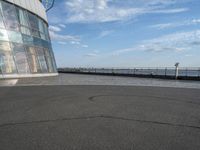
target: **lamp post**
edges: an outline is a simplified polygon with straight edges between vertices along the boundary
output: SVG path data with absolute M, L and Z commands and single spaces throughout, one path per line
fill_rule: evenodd
M 179 67 L 179 62 L 178 62 L 176 63 L 175 64 L 175 79 L 178 79 L 178 75 Z

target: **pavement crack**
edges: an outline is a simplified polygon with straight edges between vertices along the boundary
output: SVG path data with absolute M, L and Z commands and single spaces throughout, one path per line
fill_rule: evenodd
M 200 130 L 200 126 L 186 125 L 182 124 L 178 124 L 166 122 L 156 121 L 146 120 L 130 118 L 120 117 L 116 116 L 102 115 L 98 115 L 96 116 L 87 116 L 81 117 L 65 118 L 54 119 L 40 120 L 33 121 L 27 122 L 29 121 L 25 122 L 16 122 L 10 123 L 0 124 L 0 128 L 6 127 L 9 126 L 24 125 L 35 124 L 46 123 L 53 122 L 64 121 L 81 120 L 97 119 L 100 118 L 109 119 L 118 120 L 129 121 L 143 123 L 159 125 L 163 125 L 177 127 L 189 128 L 196 129 Z

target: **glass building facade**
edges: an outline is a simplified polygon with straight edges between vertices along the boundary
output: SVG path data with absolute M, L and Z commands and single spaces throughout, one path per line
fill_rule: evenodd
M 34 14 L 29 11 L 18 6 L 10 3 L 6 1 L 0 0 L 0 76 L 13 75 L 23 75 L 46 74 L 50 74 L 57 73 L 56 65 L 54 55 L 52 49 L 50 38 L 49 39 L 48 25 L 46 21 Z

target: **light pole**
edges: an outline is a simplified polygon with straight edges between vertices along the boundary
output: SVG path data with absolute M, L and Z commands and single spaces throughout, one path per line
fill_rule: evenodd
M 175 79 L 178 79 L 178 75 L 179 67 L 179 62 L 178 62 L 176 63 L 175 64 Z

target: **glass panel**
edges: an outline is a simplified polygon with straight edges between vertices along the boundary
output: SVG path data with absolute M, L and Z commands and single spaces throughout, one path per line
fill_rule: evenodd
M 16 70 L 12 55 L 10 54 L 12 53 L 8 52 L 0 51 L 0 67 L 3 74 L 17 73 L 16 72 Z
M 40 47 L 36 48 L 38 57 L 38 59 L 42 72 L 49 72 L 47 70 L 47 66 L 46 61 L 44 56 L 44 52 L 43 48 L 38 48 Z
M 36 51 L 35 51 L 34 47 L 28 47 L 27 50 L 27 55 L 36 55 Z
M 12 43 L 12 48 L 13 52 L 17 52 L 24 51 L 24 48 L 22 44 Z
M 37 48 L 37 55 L 44 55 L 44 51 L 43 48 Z
M 18 43 L 24 43 L 22 41 L 22 37 L 21 33 L 13 31 L 8 31 L 8 33 L 10 41 Z
M 0 29 L 0 40 L 6 41 L 10 41 L 8 39 L 8 35 L 6 30 L 2 29 Z
M 30 69 L 30 70 L 32 73 L 36 73 L 40 72 L 40 68 L 37 58 L 34 47 L 27 47 L 27 53 L 28 55 L 27 56 Z
M 46 62 L 44 55 L 40 55 L 39 57 L 38 55 L 38 58 L 42 72 L 48 72 Z
M 54 72 L 57 72 L 57 68 L 54 55 L 52 49 L 49 49 L 49 51 L 50 53 L 53 66 Z
M 45 56 L 48 68 L 49 73 L 50 72 L 54 72 L 52 62 L 51 57 L 46 56 L 46 58 Z
M 45 38 L 48 42 L 50 40 L 49 36 L 48 27 L 46 23 L 44 23 L 44 28 L 45 34 Z
M 29 21 L 25 10 L 19 9 L 21 8 L 16 7 L 16 10 L 19 22 L 21 25 L 29 27 L 28 21 Z
M 40 37 L 39 31 L 35 30 L 36 29 L 31 29 L 31 32 L 32 36 L 39 37 Z
M 3 13 L 2 8 L 2 6 L 0 2 L 0 26 L 1 28 L 5 28 L 3 20 L 3 16 L 2 11 Z
M 22 34 L 23 39 L 23 43 L 29 45 L 34 45 L 33 41 L 33 37 L 26 35 Z
M 48 49 L 44 48 L 45 57 L 46 56 L 51 57 Z
M 38 46 L 42 46 L 42 40 L 39 38 L 33 37 L 34 45 Z
M 44 25 L 42 20 L 38 18 L 39 22 L 39 31 L 43 33 L 45 33 L 44 29 Z
M 2 1 L 2 6 L 4 18 L 4 21 L 6 25 L 6 28 L 15 30 L 19 31 L 18 20 L 17 16 L 16 15 L 16 11 L 14 6 L 13 5 Z
M 46 40 L 45 34 L 41 33 L 40 32 L 40 37 L 44 40 Z
M 44 23 L 44 30 L 46 35 L 48 35 L 48 27 L 46 23 Z
M 18 73 L 23 74 L 25 74 L 30 73 L 29 68 L 29 67 L 26 55 L 24 51 L 19 52 L 15 53 L 15 62 L 17 67 Z
M 6 42 L 0 41 L 0 52 L 1 50 L 6 51 L 11 51 L 10 45 L 9 42 Z
M 48 41 L 42 40 L 41 41 L 42 45 L 41 46 L 46 48 L 50 48 L 48 47 L 50 46 Z
M 29 19 L 30 27 L 34 29 L 39 30 L 39 26 L 37 25 L 39 25 L 38 20 L 36 16 L 28 12 L 27 12 Z
M 21 27 L 21 31 L 22 33 L 28 35 L 32 35 L 30 33 L 30 29 L 26 27 L 22 26 Z

